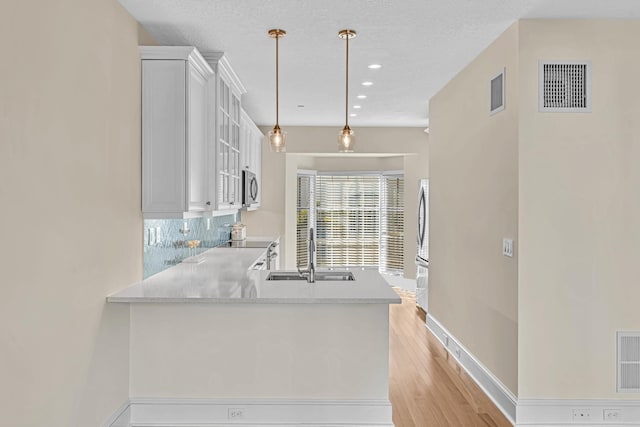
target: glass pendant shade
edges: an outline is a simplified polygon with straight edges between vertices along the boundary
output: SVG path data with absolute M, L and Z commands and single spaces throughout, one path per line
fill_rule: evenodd
M 282 131 L 279 126 L 276 125 L 273 130 L 269 131 L 269 139 L 270 147 L 272 152 L 277 152 L 279 153 L 286 152 L 286 132 Z
M 355 144 L 355 135 L 354 131 L 347 126 L 345 126 L 339 134 L 338 139 L 338 148 L 339 152 L 353 152 Z

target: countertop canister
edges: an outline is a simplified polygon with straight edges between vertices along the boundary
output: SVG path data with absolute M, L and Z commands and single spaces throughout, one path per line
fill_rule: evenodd
M 231 240 L 234 241 L 241 241 L 246 240 L 246 228 L 245 224 L 237 223 L 232 226 L 231 233 Z

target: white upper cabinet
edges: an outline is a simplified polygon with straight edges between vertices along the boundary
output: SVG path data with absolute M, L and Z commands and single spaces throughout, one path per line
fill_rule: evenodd
M 229 64 L 223 53 L 217 52 L 202 53 L 204 57 L 215 73 L 216 91 L 213 116 L 209 118 L 215 121 L 214 131 L 215 137 L 215 172 L 216 180 L 215 195 L 215 210 L 236 210 L 242 207 L 242 184 L 240 135 L 241 107 L 241 95 L 247 92 Z
M 242 110 L 241 119 L 241 168 L 255 173 L 259 188 L 257 202 L 251 208 L 252 210 L 260 206 L 261 192 L 261 171 L 262 149 L 262 145 L 264 138 L 263 134 L 244 110 Z
M 260 180 L 262 134 L 249 117 L 242 111 L 241 98 L 246 91 L 222 53 L 199 53 L 195 47 L 167 46 L 142 46 L 141 50 L 142 66 L 142 147 L 143 153 L 142 176 L 142 210 L 145 218 L 172 218 L 210 214 L 214 211 L 236 211 L 242 207 L 242 170 L 246 168 L 255 173 Z
M 170 218 L 202 213 L 213 210 L 215 202 L 212 197 L 215 187 L 215 177 L 212 173 L 215 156 L 211 128 L 215 126 L 212 120 L 211 101 L 215 96 L 215 75 L 213 70 L 194 47 L 142 46 L 141 50 L 142 70 L 142 207 L 144 218 Z

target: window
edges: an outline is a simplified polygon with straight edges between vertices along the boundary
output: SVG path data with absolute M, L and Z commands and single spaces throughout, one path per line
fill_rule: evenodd
M 339 174 L 299 172 L 298 179 L 297 223 L 297 264 L 301 267 L 307 266 L 307 240 L 309 227 L 315 227 L 316 245 L 316 266 L 320 268 L 373 268 L 388 272 L 401 272 L 403 267 L 404 180 L 402 174 L 384 175 L 377 173 L 349 173 Z

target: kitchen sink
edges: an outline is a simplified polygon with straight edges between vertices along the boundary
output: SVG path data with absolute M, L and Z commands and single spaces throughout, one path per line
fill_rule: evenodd
M 354 273 L 342 271 L 316 271 L 315 276 L 315 281 L 355 281 Z M 270 281 L 306 281 L 307 278 L 296 271 L 273 271 L 275 272 L 270 272 L 266 279 Z

